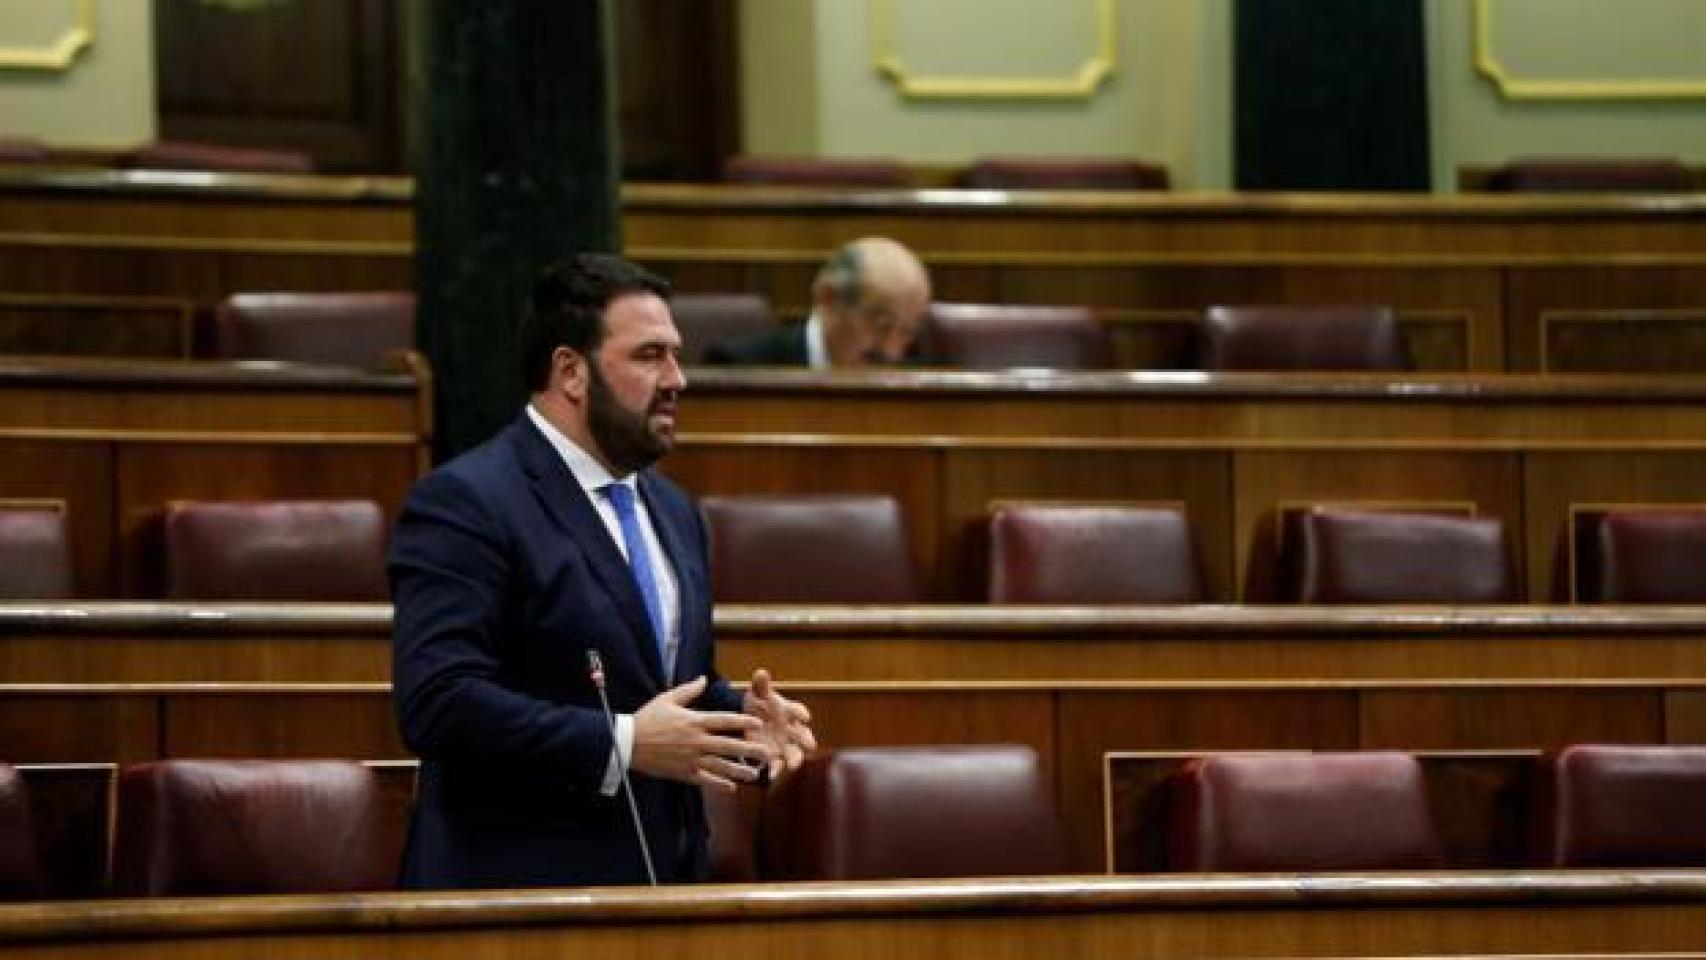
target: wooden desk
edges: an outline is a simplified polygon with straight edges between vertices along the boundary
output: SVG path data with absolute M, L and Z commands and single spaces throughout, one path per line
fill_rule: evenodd
M 64 500 L 72 534 L 77 593 L 87 596 L 158 596 L 158 520 L 167 501 L 184 499 L 371 498 L 393 515 L 411 483 L 429 464 L 432 417 L 430 376 L 419 357 L 409 357 L 397 373 L 265 362 L 0 359 L 0 461 L 0 497 Z
M 736 679 L 764 664 L 812 708 L 825 747 L 922 743 L 1024 743 L 1038 750 L 1054 779 L 1079 870 L 1103 869 L 1103 757 L 1110 751 L 1168 751 L 1248 748 L 1462 750 L 1541 748 L 1575 742 L 1706 743 L 1706 608 L 1285 609 L 1281 608 L 808 608 L 726 606 L 717 614 L 721 668 Z M 395 760 L 409 756 L 396 734 L 388 684 L 390 612 L 382 605 L 302 608 L 84 604 L 55 607 L 4 603 L 0 621 L 0 754 L 16 762 L 132 762 L 163 756 L 335 756 Z
M 0 945 L 17 958 L 137 957 L 409 957 L 484 960 L 514 956 L 683 957 L 708 949 L 740 957 L 911 958 L 1119 958 L 1478 957 L 1700 957 L 1706 938 L 1706 877 L 1697 871 L 1610 873 L 1059 878 L 639 889 L 603 888 L 512 892 L 225 898 L 0 906 Z
M 1706 383 L 1684 378 L 1493 375 L 1308 375 L 1119 373 L 1070 375 L 903 372 L 863 374 L 768 370 L 695 370 L 681 411 L 679 446 L 661 467 L 698 495 L 812 490 L 886 493 L 899 499 L 934 599 L 973 601 L 984 597 L 985 569 L 976 534 L 992 501 L 1004 499 L 1166 501 L 1185 504 L 1196 536 L 1211 600 L 1239 599 L 1253 563 L 1270 551 L 1276 506 L 1312 500 L 1453 503 L 1502 520 L 1529 600 L 1549 597 L 1553 550 L 1572 503 L 1700 501 L 1706 497 Z
M 859 235 L 888 234 L 916 249 L 931 267 L 939 300 L 1095 304 L 1114 326 L 1118 354 L 1125 367 L 1165 368 L 1191 365 L 1193 318 L 1207 304 L 1260 302 L 1380 302 L 1396 307 L 1414 358 L 1424 370 L 1706 370 L 1699 334 L 1706 314 L 1706 201 L 1699 194 L 1672 197 L 1122 193 L 962 191 L 817 191 L 795 188 L 629 184 L 623 190 L 625 253 L 668 274 L 685 291 L 748 291 L 767 295 L 784 316 L 804 317 L 812 273 L 835 245 Z M 44 295 L 173 296 L 204 306 L 243 290 L 408 288 L 412 273 L 412 181 L 396 178 L 0 170 L 0 291 Z

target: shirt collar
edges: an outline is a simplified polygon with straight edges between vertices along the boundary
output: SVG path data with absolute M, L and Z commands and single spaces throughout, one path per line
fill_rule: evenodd
M 830 362 L 824 337 L 823 324 L 818 312 L 814 309 L 806 322 L 804 331 L 807 356 L 807 362 L 810 368 L 820 370 L 830 368 Z
M 614 478 L 604 466 L 546 419 L 530 402 L 525 408 L 527 415 L 555 450 L 574 476 L 578 483 L 589 495 L 600 491 L 609 484 L 619 483 L 635 489 L 637 474 L 630 474 L 620 479 Z

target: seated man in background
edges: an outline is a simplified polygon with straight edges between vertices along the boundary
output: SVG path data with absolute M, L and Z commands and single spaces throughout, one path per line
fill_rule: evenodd
M 908 248 L 888 238 L 870 237 L 855 240 L 838 249 L 819 270 L 812 287 L 814 310 L 805 324 L 737 338 L 710 346 L 705 353 L 706 363 L 728 365 L 804 365 L 816 369 L 898 363 L 905 359 L 922 329 L 931 301 L 930 279 L 924 266 Z

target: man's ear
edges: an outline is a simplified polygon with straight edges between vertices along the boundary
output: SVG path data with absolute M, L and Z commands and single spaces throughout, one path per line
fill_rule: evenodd
M 583 354 L 564 346 L 557 346 L 552 354 L 552 383 L 567 398 L 576 402 L 584 402 L 590 385 L 590 375 L 587 358 Z

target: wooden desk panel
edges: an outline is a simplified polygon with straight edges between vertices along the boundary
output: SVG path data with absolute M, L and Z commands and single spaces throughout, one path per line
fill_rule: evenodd
M 935 599 L 966 602 L 984 597 L 987 564 L 978 527 L 992 499 L 1183 502 L 1195 529 L 1211 600 L 1237 599 L 1272 527 L 1267 515 L 1281 503 L 1315 500 L 1461 502 L 1506 523 L 1509 546 L 1529 600 L 1551 596 L 1552 548 L 1572 502 L 1691 502 L 1706 488 L 1706 395 L 1687 380 L 1654 378 L 1487 376 L 1386 378 L 1366 375 L 1000 375 L 894 372 L 863 376 L 786 371 L 696 370 L 669 472 L 691 490 L 720 493 L 786 489 L 884 491 L 900 499 L 926 570 L 934 570 Z
M 369 373 L 338 368 L 264 363 L 66 360 L 46 359 L 0 361 L 0 456 L 11 465 L 0 479 L 0 497 L 63 498 L 72 530 L 78 594 L 95 597 L 159 595 L 159 522 L 167 502 L 183 499 L 369 498 L 394 516 L 410 486 L 429 464 L 431 428 L 430 378 L 417 357 L 404 373 Z
M 1706 742 L 1706 608 L 1461 608 L 872 608 L 727 606 L 718 611 L 721 668 L 736 680 L 768 665 L 788 690 L 811 705 L 825 747 L 919 743 L 1026 743 L 1050 764 L 1079 870 L 1101 869 L 1101 758 L 1108 750 L 1294 748 L 1516 749 L 1584 742 Z M 86 605 L 57 608 L 7 603 L 0 615 L 0 754 L 34 762 L 85 762 L 169 756 L 351 756 L 364 759 L 403 759 L 387 686 L 391 625 L 384 605 Z
M 1546 319 L 1551 310 L 1580 306 L 1619 311 L 1706 307 L 1698 268 L 1706 259 L 1706 205 L 1698 198 L 1363 195 L 866 191 L 630 184 L 622 191 L 627 254 L 670 275 L 686 291 L 748 291 L 766 295 L 784 317 L 805 315 L 812 272 L 835 245 L 862 234 L 888 234 L 917 249 L 932 269 L 941 299 L 1023 303 L 1084 302 L 1104 308 L 1123 362 L 1169 366 L 1194 362 L 1186 330 L 1192 315 L 1214 303 L 1357 301 L 1393 304 L 1423 369 L 1570 369 L 1573 362 L 1614 369 L 1703 369 L 1706 356 L 1693 325 L 1653 326 L 1655 339 L 1622 352 L 1571 349 L 1571 322 Z M 412 182 L 389 178 L 227 176 L 0 170 L 0 289 L 20 294 L 178 295 L 206 306 L 232 292 L 261 289 L 333 290 L 408 286 L 413 251 Z
M 471 960 L 513 956 L 589 956 L 634 959 L 691 955 L 711 943 L 744 957 L 1026 958 L 1040 956 L 1170 958 L 1325 957 L 1698 957 L 1706 935 L 1706 891 L 1697 872 L 1650 872 L 1549 874 L 1473 873 L 1446 875 L 1359 874 L 1317 877 L 1087 878 L 1083 877 L 621 889 L 146 900 L 0 906 L 0 942 L 17 957 L 238 957 L 438 957 Z

